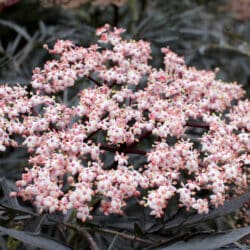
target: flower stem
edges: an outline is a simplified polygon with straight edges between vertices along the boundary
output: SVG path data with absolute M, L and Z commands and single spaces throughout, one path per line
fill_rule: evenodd
M 209 125 L 204 123 L 192 122 L 188 122 L 187 121 L 186 126 L 197 128 L 209 129 Z
M 81 228 L 74 225 L 68 223 L 64 223 L 65 226 L 78 232 L 86 231 L 90 231 L 102 233 L 113 235 L 117 235 L 118 236 L 132 241 L 136 241 L 145 244 L 150 245 L 156 242 L 154 242 L 154 241 L 141 238 L 140 238 L 136 236 L 121 232 L 109 229 L 97 228 L 93 228 L 81 227 Z

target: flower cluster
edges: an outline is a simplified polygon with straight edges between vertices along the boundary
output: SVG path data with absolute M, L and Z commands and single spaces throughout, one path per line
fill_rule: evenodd
M 230 198 L 229 193 L 244 191 L 248 184 L 244 168 L 250 163 L 249 102 L 240 100 L 244 95 L 242 88 L 234 83 L 226 83 L 215 79 L 215 73 L 186 66 L 184 60 L 167 48 L 163 48 L 165 69 L 157 69 L 149 65 L 151 57 L 150 44 L 144 41 L 123 40 L 121 35 L 125 30 L 106 26 L 97 29 L 97 34 L 100 38 L 98 43 L 87 48 L 74 45 L 71 41 L 58 41 L 52 50 L 45 46 L 50 53 L 59 55 L 59 59 L 46 62 L 43 68 L 34 69 L 31 85 L 34 89 L 31 93 L 19 86 L 15 87 L 1 86 L 0 91 L 0 148 L 3 152 L 8 146 L 18 146 L 14 136 L 21 135 L 24 139 L 21 145 L 26 146 L 30 154 L 29 162 L 30 166 L 16 184 L 19 188 L 17 195 L 34 202 L 40 211 L 61 211 L 65 213 L 70 209 L 75 208 L 78 218 L 84 221 L 92 216 L 91 202 L 94 197 L 100 199 L 100 210 L 107 215 L 113 213 L 122 214 L 128 198 L 136 198 L 139 203 L 150 208 L 152 216 L 161 217 L 171 197 L 179 197 L 179 205 L 206 214 L 211 206 L 217 207 Z M 62 92 L 66 93 L 80 78 L 83 84 L 77 104 L 71 105 L 61 99 Z M 137 163 L 132 160 L 134 154 L 142 158 L 144 163 Z M 112 161 L 104 161 L 107 155 L 112 155 Z M 194 131 L 197 136 L 190 135 L 190 131 Z

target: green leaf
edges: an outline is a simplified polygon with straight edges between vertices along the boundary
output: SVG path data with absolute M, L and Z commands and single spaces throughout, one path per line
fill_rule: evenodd
M 190 249 L 195 250 L 213 250 L 227 245 L 235 242 L 245 236 L 249 234 L 250 234 L 250 227 L 246 227 L 244 228 L 236 229 L 225 233 L 213 234 L 207 235 L 197 236 L 187 241 L 180 241 L 166 247 L 157 248 L 154 250 L 186 250 Z
M 54 240 L 47 238 L 41 236 L 41 235 L 23 231 L 19 231 L 11 229 L 10 229 L 0 226 L 0 231 L 3 235 L 7 235 L 14 238 L 31 246 L 36 247 L 37 247 L 48 250 L 70 250 L 70 248 Z

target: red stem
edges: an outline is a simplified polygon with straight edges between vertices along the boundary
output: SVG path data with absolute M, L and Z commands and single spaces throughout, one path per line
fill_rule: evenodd
M 115 153 L 115 152 L 119 152 L 120 151 L 124 153 L 129 153 L 133 154 L 146 155 L 147 152 L 143 150 L 138 149 L 129 147 L 125 148 L 122 151 L 121 147 L 117 147 L 112 145 L 104 144 L 99 147 L 103 150 L 104 150 Z
M 192 122 L 188 122 L 187 121 L 186 126 L 197 128 L 200 128 L 209 129 L 209 125 L 204 123 Z
M 90 76 L 86 76 L 86 78 L 94 82 L 96 85 L 101 86 L 103 85 L 101 84 Z

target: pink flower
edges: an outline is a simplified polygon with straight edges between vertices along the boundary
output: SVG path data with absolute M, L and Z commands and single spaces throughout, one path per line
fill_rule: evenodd
M 208 201 L 205 199 L 200 199 L 196 200 L 194 204 L 193 203 L 192 208 L 193 208 L 197 210 L 199 214 L 206 213 L 210 212 L 209 211 L 208 206 Z
M 128 198 L 135 198 L 141 204 L 150 208 L 154 217 L 162 217 L 170 199 L 178 196 L 180 206 L 184 206 L 188 210 L 193 208 L 199 213 L 208 213 L 209 205 L 220 206 L 232 194 L 244 191 L 247 186 L 247 176 L 244 166 L 250 163 L 249 148 L 249 101 L 240 101 L 232 107 L 233 101 L 243 98 L 244 91 L 234 83 L 223 83 L 215 78 L 215 72 L 201 71 L 185 65 L 184 60 L 169 49 L 163 49 L 165 69 L 157 69 L 148 64 L 151 54 L 150 44 L 144 41 L 127 41 L 122 38 L 123 29 L 111 29 L 108 24 L 97 30 L 101 42 L 86 48 L 74 45 L 71 41 L 57 41 L 53 49 L 46 49 L 53 54 L 57 54 L 59 59 L 46 62 L 43 68 L 34 69 L 31 85 L 33 92 L 29 94 L 26 89 L 20 86 L 10 87 L 6 85 L 0 85 L 0 151 L 4 151 L 9 147 L 25 146 L 30 154 L 29 163 L 31 167 L 26 169 L 21 179 L 16 184 L 19 189 L 17 195 L 34 202 L 40 212 L 47 211 L 51 212 L 58 211 L 65 213 L 70 209 L 76 209 L 76 217 L 84 221 L 92 218 L 91 200 L 101 196 L 100 210 L 106 215 L 114 213 L 122 215 Z M 77 96 L 74 106 L 59 98 L 61 92 L 71 88 L 79 78 L 85 78 L 83 85 Z M 201 191 L 210 192 L 206 197 L 200 198 Z M 16 139 L 16 135 L 23 137 L 23 143 Z M 190 134 L 194 128 L 196 134 Z

